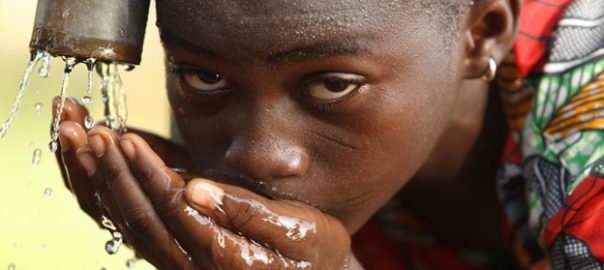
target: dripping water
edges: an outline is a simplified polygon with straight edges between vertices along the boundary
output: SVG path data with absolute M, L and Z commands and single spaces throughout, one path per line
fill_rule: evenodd
M 20 84 L 19 91 L 16 98 L 11 111 L 8 118 L 0 127 L 0 139 L 5 137 L 13 122 L 20 108 L 29 83 L 29 78 L 34 68 L 41 59 L 48 59 L 51 57 L 47 52 L 37 51 L 33 57 L 33 59 L 27 64 L 26 69 L 21 79 Z M 48 60 L 42 60 L 45 61 L 50 61 Z
M 118 64 L 101 62 L 97 67 L 97 70 L 101 77 L 101 92 L 104 105 L 105 108 L 104 113 L 106 123 L 109 128 L 121 134 L 126 133 L 126 121 L 127 117 L 126 96 L 122 81 L 118 71 Z
M 58 140 L 60 128 L 60 122 L 64 107 L 67 95 L 66 91 L 69 84 L 70 78 L 71 73 L 77 63 L 76 58 L 72 57 L 62 57 L 66 64 L 60 95 L 60 100 L 58 105 L 57 105 L 55 117 L 52 124 L 51 142 L 49 144 L 49 150 L 52 152 L 56 152 L 58 148 Z
M 38 71 L 38 75 L 43 78 L 47 78 L 49 75 L 50 62 L 51 60 L 50 56 L 48 57 L 43 57 L 41 60 L 41 65 Z
M 88 72 L 88 82 L 86 91 L 83 97 L 82 98 L 82 103 L 85 105 L 90 105 L 92 102 L 92 97 L 93 77 L 93 72 L 94 66 L 96 62 L 96 59 L 92 58 L 88 58 L 85 62 Z
M 121 234 L 117 229 L 116 227 L 110 219 L 103 215 L 101 218 L 101 225 L 106 229 L 110 231 L 112 239 L 108 240 L 105 244 L 105 250 L 107 254 L 112 255 L 116 254 L 119 250 L 121 246 L 123 243 L 123 238 Z

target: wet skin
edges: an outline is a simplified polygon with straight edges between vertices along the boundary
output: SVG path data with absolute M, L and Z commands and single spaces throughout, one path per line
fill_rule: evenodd
M 249 1 L 189 1 L 166 0 L 157 2 L 158 21 L 167 57 L 167 75 L 169 99 L 185 144 L 185 149 L 144 133 L 119 136 L 104 128 L 82 129 L 85 110 L 70 101 L 61 129 L 62 162 L 65 176 L 84 210 L 94 217 L 100 216 L 93 194 L 98 191 L 102 204 L 101 210 L 115 221 L 137 251 L 160 268 L 244 269 L 263 266 L 277 269 L 304 268 L 307 262 L 314 269 L 360 268 L 350 251 L 350 236 L 419 171 L 418 178 L 455 178 L 466 165 L 470 151 L 479 138 L 484 116 L 487 84 L 479 80 L 490 56 L 500 61 L 509 50 L 514 33 L 518 1 L 484 0 L 475 5 L 462 17 L 459 35 L 442 33 L 447 29 L 427 12 L 409 12 L 408 4 L 382 6 L 361 1 L 276 1 L 257 3 Z M 213 180 L 194 180 L 188 183 L 169 167 L 187 168 L 189 174 Z M 246 256 L 244 251 L 252 249 L 267 256 Z M 456 38 L 445 46 L 444 37 Z M 442 163 L 446 158 L 460 162 Z

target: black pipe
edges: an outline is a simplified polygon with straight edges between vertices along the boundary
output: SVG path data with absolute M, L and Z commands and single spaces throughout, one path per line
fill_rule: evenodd
M 31 52 L 41 50 L 46 51 L 55 56 L 70 56 L 82 59 L 93 58 L 103 61 L 110 61 L 136 65 L 140 64 L 144 37 L 149 8 L 150 0 L 38 0 L 37 10 L 30 47 Z

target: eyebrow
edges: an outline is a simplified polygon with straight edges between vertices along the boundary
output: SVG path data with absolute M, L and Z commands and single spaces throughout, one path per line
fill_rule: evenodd
M 355 42 L 346 42 L 342 43 L 321 43 L 303 47 L 299 47 L 286 51 L 277 53 L 268 57 L 268 62 L 276 64 L 283 64 L 289 62 L 305 61 L 310 60 L 335 56 L 342 55 L 352 55 L 362 53 L 367 53 L 368 49 Z
M 316 59 L 336 56 L 341 55 L 351 55 L 369 52 L 368 48 L 354 41 L 345 41 L 347 42 L 333 43 L 320 43 L 307 46 L 298 47 L 282 52 L 278 52 L 267 57 L 267 61 L 272 64 L 277 65 L 293 62 L 306 61 Z M 205 57 L 221 60 L 226 60 L 226 58 L 214 52 L 192 43 L 174 34 L 167 32 L 169 33 L 161 33 L 160 37 L 163 42 L 172 43 L 187 51 L 201 55 Z
M 216 53 L 201 47 L 188 41 L 188 40 L 181 38 L 174 34 L 167 32 L 162 31 L 160 34 L 160 40 L 165 43 L 170 43 L 174 44 L 183 49 L 190 52 L 202 55 L 204 57 L 208 58 L 212 58 L 222 60 L 226 60 L 225 58 Z

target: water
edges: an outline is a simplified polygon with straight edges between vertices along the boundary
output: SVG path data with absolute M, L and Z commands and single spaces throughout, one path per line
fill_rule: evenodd
M 53 189 L 49 187 L 48 187 L 44 189 L 44 195 L 46 198 L 50 198 L 53 194 Z
M 47 78 L 49 75 L 49 71 L 51 58 L 49 54 L 47 54 L 45 58 L 44 56 L 41 60 L 41 65 L 38 71 L 38 75 L 43 78 Z
M 84 124 L 87 129 L 91 129 L 93 126 L 94 128 L 95 122 L 92 116 L 91 115 L 87 115 L 84 120 Z
M 62 56 L 65 66 L 62 84 L 54 118 L 52 122 L 51 140 L 48 146 L 51 152 L 57 152 L 59 145 L 60 121 L 63 113 L 72 71 L 78 63 L 84 63 L 88 70 L 88 84 L 82 99 L 83 105 L 89 105 L 93 102 L 92 95 L 94 83 L 94 75 L 95 67 L 101 79 L 100 89 L 103 99 L 105 120 L 109 128 L 121 134 L 126 132 L 127 109 L 126 104 L 126 95 L 120 75 L 119 70 L 131 71 L 135 66 L 114 63 L 102 62 L 92 58 L 84 59 Z M 5 136 L 12 125 L 21 106 L 30 81 L 30 77 L 36 66 L 41 63 L 38 74 L 42 78 L 48 78 L 51 59 L 49 52 L 37 51 L 32 56 L 20 81 L 19 90 L 9 116 L 0 126 L 0 140 Z M 123 243 L 123 237 L 114 224 L 107 218 L 103 216 L 102 225 L 111 232 L 111 239 L 105 243 L 105 251 L 109 254 L 116 254 Z M 29 145 L 33 151 L 32 164 L 38 166 L 42 157 L 42 150 L 33 143 Z M 95 122 L 92 116 L 87 116 L 85 120 L 85 126 L 89 129 L 93 127 Z M 36 113 L 40 116 L 44 107 L 43 103 L 37 102 L 33 106 Z M 52 188 L 46 187 L 43 193 L 46 198 L 52 197 L 53 192 Z M 132 267 L 136 263 L 135 259 L 131 259 L 126 263 Z M 9 269 L 15 269 L 14 264 L 9 264 Z
M 55 117 L 52 124 L 51 141 L 49 145 L 49 150 L 52 152 L 56 152 L 58 148 L 58 140 L 60 129 L 60 122 L 61 118 L 64 108 L 65 102 L 67 95 L 67 88 L 69 84 L 71 74 L 77 62 L 76 58 L 72 57 L 63 57 L 65 64 L 64 76 L 60 93 L 60 100 L 57 106 L 56 110 Z
M 82 103 L 85 105 L 90 105 L 92 102 L 92 97 L 91 97 L 93 85 L 93 76 L 94 68 L 96 61 L 96 59 L 92 58 L 90 58 L 85 61 L 88 71 L 88 82 L 86 91 L 82 99 Z
M 104 114 L 107 127 L 121 134 L 126 133 L 126 122 L 127 116 L 126 99 L 126 95 L 121 78 L 118 71 L 119 64 L 102 62 L 97 65 L 97 70 L 101 77 L 101 85 L 100 85 L 102 97 L 105 109 Z
M 121 246 L 121 242 L 118 242 L 113 239 L 109 240 L 105 243 L 105 250 L 107 254 L 112 255 L 118 253 Z
M 101 221 L 101 225 L 106 229 L 110 231 L 112 239 L 108 240 L 105 244 L 105 252 L 110 255 L 113 255 L 117 253 L 123 243 L 123 238 L 121 233 L 117 231 L 117 227 L 114 224 L 110 219 L 103 215 Z
M 39 148 L 35 148 L 33 152 L 32 163 L 34 166 L 38 166 L 40 163 L 42 154 L 42 150 Z
M 101 83 L 100 88 L 103 99 L 104 107 L 104 116 L 108 127 L 121 134 L 127 131 L 126 124 L 127 115 L 126 98 L 126 93 L 119 72 L 120 68 L 126 71 L 134 70 L 134 66 L 115 63 L 101 62 L 93 58 L 83 59 L 77 59 L 73 57 L 67 57 L 63 56 L 62 58 L 65 63 L 65 68 L 63 76 L 63 80 L 60 92 L 60 100 L 55 112 L 55 117 L 52 123 L 51 140 L 49 144 L 49 151 L 56 152 L 59 145 L 58 141 L 61 117 L 64 107 L 71 74 L 75 66 L 79 63 L 83 63 L 87 66 L 88 72 L 88 82 L 86 90 L 81 100 L 84 105 L 90 105 L 93 101 L 92 96 L 92 92 L 94 84 L 94 73 L 95 67 L 101 78 Z M 19 90 L 8 119 L 0 125 L 0 139 L 5 137 L 13 122 L 20 108 L 28 86 L 31 74 L 36 66 L 41 63 L 37 74 L 46 79 L 49 75 L 49 69 L 51 56 L 48 52 L 38 51 L 32 56 L 32 60 L 27 65 L 24 74 L 21 79 Z M 37 114 L 41 114 L 44 107 L 43 103 L 39 102 L 33 105 Z M 91 128 L 93 125 L 92 116 L 87 123 Z
M 34 104 L 34 109 L 36 113 L 36 114 L 40 115 L 44 107 L 43 103 L 39 102 L 38 102 Z
M 32 60 L 27 64 L 25 71 L 21 79 L 18 93 L 8 118 L 0 127 L 0 139 L 5 137 L 13 122 L 20 108 L 28 86 L 29 84 L 29 78 L 34 69 L 37 64 L 41 59 L 45 59 L 50 57 L 49 53 L 38 51 L 34 55 Z

